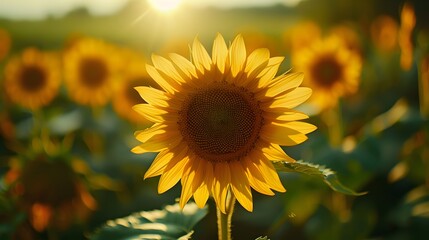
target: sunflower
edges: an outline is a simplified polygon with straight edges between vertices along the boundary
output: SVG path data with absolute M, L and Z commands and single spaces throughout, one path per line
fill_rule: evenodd
M 371 37 L 374 44 L 377 48 L 383 52 L 390 52 L 395 49 L 397 45 L 398 37 L 397 38 L 398 32 L 398 23 L 391 17 L 387 15 L 383 15 L 376 18 L 371 24 Z
M 131 54 L 131 58 L 132 60 L 127 63 L 127 67 L 124 72 L 121 80 L 119 84 L 113 97 L 113 106 L 118 115 L 134 123 L 141 124 L 150 124 L 151 122 L 146 119 L 136 112 L 132 110 L 132 107 L 137 104 L 144 102 L 140 96 L 135 90 L 135 87 L 144 85 L 145 86 L 149 86 L 157 88 L 160 88 L 158 84 L 148 75 L 145 69 L 145 64 L 143 60 L 135 56 L 135 54 Z
M 69 162 L 62 158 L 53 158 L 44 153 L 36 155 L 33 159 L 26 159 L 26 160 L 15 158 L 10 163 L 11 169 L 5 174 L 5 183 L 10 186 L 10 194 L 16 201 L 19 207 L 25 211 L 28 215 L 29 220 L 32 226 L 36 231 L 41 232 L 45 230 L 49 227 L 62 230 L 66 229 L 71 226 L 73 222 L 85 220 L 89 215 L 91 211 L 95 209 L 96 202 L 90 194 L 78 175 Z
M 65 51 L 63 59 L 64 63 L 65 79 L 69 95 L 74 101 L 82 105 L 97 106 L 103 106 L 110 100 L 116 79 L 118 67 L 118 59 L 116 55 L 116 49 L 112 46 L 100 40 L 89 38 L 82 38 L 77 40 Z
M 50 103 L 57 94 L 61 82 L 60 75 L 60 66 L 59 61 L 53 53 L 45 53 L 33 48 L 28 48 L 19 56 L 13 58 L 5 65 L 5 75 L 4 86 L 6 93 L 12 102 L 19 104 L 30 109 L 37 109 Z
M 356 92 L 359 84 L 361 65 L 361 59 L 358 53 L 350 50 L 342 40 L 336 37 L 330 37 L 314 43 L 309 47 L 298 52 L 294 56 L 294 67 L 297 71 L 301 71 L 305 73 L 307 77 L 307 84 L 314 89 L 317 89 L 310 100 L 312 104 L 319 107 L 319 110 L 335 106 L 339 98 Z
M 135 88 L 147 103 L 135 105 L 135 110 L 154 123 L 150 128 L 136 132 L 136 138 L 142 143 L 131 150 L 135 153 L 159 152 L 152 164 L 145 174 L 145 178 L 161 175 L 157 192 L 163 193 L 181 181 L 182 189 L 180 200 L 182 208 L 192 196 L 199 207 L 203 207 L 209 196 L 213 197 L 220 211 L 226 213 L 226 195 L 234 196 L 245 209 L 252 212 L 253 208 L 251 188 L 266 195 L 274 195 L 273 190 L 281 192 L 285 190 L 270 160 L 296 161 L 285 153 L 279 145 L 289 146 L 299 144 L 307 139 L 306 134 L 315 130 L 315 126 L 299 121 L 308 117 L 304 114 L 291 109 L 307 100 L 311 94 L 311 89 L 299 86 L 304 78 L 302 73 L 285 74 L 274 77 L 284 57 L 270 57 L 269 50 L 260 48 L 247 55 L 244 41 L 241 35 L 236 36 L 229 49 L 219 33 L 214 40 L 211 58 L 197 37 L 194 41 L 191 50 L 192 62 L 177 54 L 170 54 L 168 59 L 152 54 L 153 65 L 146 65 L 148 73 L 160 86 L 162 90 L 144 86 Z

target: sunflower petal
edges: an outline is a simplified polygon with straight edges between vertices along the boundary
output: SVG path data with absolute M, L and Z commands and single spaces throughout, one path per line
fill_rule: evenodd
M 249 181 L 247 177 L 246 176 L 245 172 L 240 163 L 236 161 L 233 161 L 229 163 L 229 165 L 230 169 L 233 174 L 231 174 L 231 185 L 232 191 L 234 195 L 238 201 L 247 211 L 252 212 L 253 210 L 252 194 L 251 193 Z
M 163 110 L 148 104 L 138 104 L 132 107 L 136 112 L 137 112 L 150 121 L 155 122 L 163 122 L 164 120 L 162 116 L 163 115 L 169 112 Z
M 228 49 L 224 39 L 221 34 L 217 33 L 216 37 L 213 44 L 212 53 L 212 60 L 215 65 L 216 63 L 216 65 L 221 73 L 225 73 L 225 65 L 227 60 L 226 60 L 228 56 Z
M 219 208 L 222 213 L 226 213 L 226 199 L 231 177 L 230 170 L 228 164 L 223 162 L 220 162 L 215 164 L 214 173 L 215 178 L 213 184 L 213 196 L 216 202 L 217 207 L 219 207 Z
M 288 128 L 278 125 L 274 124 L 270 124 L 263 127 L 261 131 L 261 138 L 268 142 L 269 142 L 284 146 L 291 146 L 296 145 L 303 142 L 307 140 L 307 136 L 294 129 Z
M 257 77 L 260 78 L 256 87 L 263 88 L 264 88 L 268 85 L 267 84 L 271 82 L 274 77 L 277 73 L 281 63 L 283 62 L 284 58 L 285 57 L 273 57 L 269 59 L 267 66 L 264 70 L 261 71 Z
M 292 73 L 279 76 L 272 80 L 272 82 L 267 86 L 266 91 L 261 91 L 264 96 L 267 97 L 275 97 L 280 94 L 282 93 L 286 94 L 289 91 L 296 88 L 302 83 L 304 76 L 304 74 L 300 72 L 296 73 Z
M 184 81 L 183 79 L 172 63 L 167 59 L 158 55 L 153 54 L 152 57 L 152 61 L 154 65 L 158 70 L 163 72 L 169 76 L 174 80 L 179 83 Z
M 291 91 L 286 93 L 280 97 L 277 98 L 271 101 L 263 102 L 261 106 L 265 109 L 282 108 L 286 108 L 290 109 L 295 107 L 299 105 L 305 101 L 311 96 L 312 92 L 313 91 L 309 88 L 303 87 L 299 87 Z M 278 112 L 278 109 L 274 110 Z
M 270 188 L 265 181 L 265 180 L 258 168 L 256 168 L 255 164 L 253 164 L 251 159 L 246 159 L 245 162 L 242 162 L 243 168 L 247 177 L 249 181 L 250 186 L 257 191 L 263 194 L 272 196 L 274 193 Z
M 287 155 L 279 145 L 275 144 L 267 144 L 264 146 L 261 145 L 261 149 L 262 151 L 269 160 L 275 160 L 280 161 L 278 160 L 289 162 L 295 162 L 296 160 Z
M 170 93 L 174 93 L 178 89 L 177 84 L 178 86 L 177 82 L 173 82 L 168 79 L 169 78 L 166 79 L 161 75 L 155 67 L 150 65 L 146 65 L 146 68 L 147 72 L 162 89 Z
M 231 72 L 233 77 L 237 76 L 240 71 L 242 71 L 245 65 L 247 55 L 246 54 L 246 50 L 244 41 L 242 36 L 238 35 L 233 41 L 230 48 L 230 52 Z
M 202 74 L 206 71 L 204 70 L 210 70 L 212 62 L 210 57 L 206 50 L 199 40 L 197 39 L 199 38 L 195 38 L 192 47 L 192 58 L 196 67 Z
M 135 135 L 136 139 L 140 141 L 141 142 L 145 142 L 149 139 L 156 135 L 160 134 L 165 133 L 165 128 L 168 126 L 161 124 L 154 124 L 154 125 L 141 131 L 136 132 Z
M 194 199 L 196 203 L 200 208 L 204 207 L 207 201 L 211 191 L 213 183 L 214 175 L 213 170 L 213 166 L 210 162 L 205 164 L 200 164 L 201 167 L 204 167 L 204 171 L 203 180 L 201 185 L 194 193 Z
M 177 182 L 181 179 L 183 175 L 183 171 L 186 164 L 189 160 L 189 158 L 185 155 L 187 151 L 187 148 L 186 150 L 182 150 L 177 156 L 175 156 L 170 160 L 160 178 L 158 186 L 158 193 L 161 194 L 165 192 L 177 184 Z
M 278 175 L 271 162 L 266 158 L 264 154 L 261 154 L 261 156 L 255 164 L 256 166 L 261 172 L 266 181 L 266 182 L 272 189 L 277 191 L 280 192 L 285 192 L 286 190 L 282 184 Z
M 148 103 L 152 105 L 164 107 L 168 106 L 167 102 L 168 98 L 163 91 L 151 87 L 143 86 L 139 86 L 134 88 L 144 100 Z
M 195 67 L 189 60 L 178 54 L 172 53 L 169 56 L 172 61 L 180 70 L 180 72 L 181 72 L 187 76 L 189 78 L 196 77 L 197 75 Z
M 186 203 L 188 202 L 192 195 L 195 188 L 193 184 L 194 184 L 194 180 L 196 172 L 196 168 L 198 168 L 193 165 L 196 164 L 198 165 L 198 162 L 195 163 L 195 161 L 192 160 L 188 161 L 184 168 L 181 180 L 182 189 L 181 192 L 181 196 L 179 202 L 180 207 L 183 209 Z
M 161 175 L 167 165 L 174 155 L 174 153 L 170 150 L 167 149 L 160 152 L 158 154 L 147 171 L 146 171 L 144 175 L 144 179 Z

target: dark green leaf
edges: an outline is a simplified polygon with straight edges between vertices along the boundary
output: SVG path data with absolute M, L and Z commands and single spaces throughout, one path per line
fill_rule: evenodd
M 259 237 L 256 239 L 254 240 L 270 240 L 267 236 L 261 237 L 263 236 Z
M 122 218 L 109 221 L 94 233 L 90 238 L 92 240 L 102 240 L 106 239 L 113 240 L 126 240 L 149 239 L 162 239 L 168 240 L 179 239 L 183 240 L 190 239 L 193 232 L 192 228 L 207 214 L 207 208 L 199 209 L 195 203 L 190 203 L 185 206 L 183 211 L 178 204 L 166 206 L 163 210 L 144 211 Z
M 303 173 L 308 175 L 317 177 L 321 179 L 332 189 L 338 192 L 349 195 L 353 195 L 357 196 L 366 194 L 366 192 L 358 193 L 350 189 L 342 184 L 338 179 L 336 174 L 330 169 L 323 166 L 313 164 L 300 161 L 292 162 L 278 161 L 273 163 L 275 167 L 278 171 L 289 172 Z

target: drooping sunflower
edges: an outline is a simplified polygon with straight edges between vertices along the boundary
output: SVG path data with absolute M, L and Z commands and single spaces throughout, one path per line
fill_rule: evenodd
M 111 45 L 101 40 L 90 38 L 81 38 L 72 43 L 70 47 L 66 49 L 63 58 L 65 80 L 69 96 L 76 102 L 83 105 L 94 106 L 103 106 L 110 100 L 117 76 L 118 66 L 118 58 L 116 54 L 116 49 Z
M 358 53 L 349 49 L 343 41 L 339 37 L 331 36 L 315 43 L 309 47 L 302 50 L 293 55 L 294 59 L 293 61 L 295 70 L 304 72 L 306 75 L 306 84 L 316 90 L 310 99 L 311 104 L 319 107 L 319 110 L 335 106 L 340 97 L 349 95 L 357 91 L 360 80 L 360 76 L 362 61 Z
M 144 103 L 143 100 L 135 89 L 135 87 L 142 86 L 148 86 L 160 89 L 159 85 L 148 75 L 145 69 L 145 61 L 138 57 L 133 54 L 132 53 L 130 57 L 128 53 L 127 55 L 133 60 L 127 62 L 127 66 L 124 71 L 120 80 L 118 86 L 115 91 L 116 91 L 113 97 L 113 106 L 118 115 L 134 123 L 148 125 L 152 122 L 143 117 L 135 111 L 132 110 L 133 106 L 140 103 Z
M 315 130 L 315 126 L 298 120 L 309 118 L 303 113 L 292 110 L 311 96 L 311 89 L 299 86 L 304 78 L 302 73 L 283 74 L 275 77 L 283 57 L 271 57 L 268 49 L 259 48 L 247 55 L 244 41 L 241 35 L 236 36 L 229 48 L 219 33 L 214 41 L 211 57 L 198 39 L 194 40 L 191 50 L 192 62 L 177 54 L 171 53 L 168 59 L 156 55 L 152 56 L 153 65 L 146 65 L 148 73 L 160 86 L 162 90 L 144 86 L 135 88 L 147 103 L 135 105 L 135 110 L 154 123 L 151 127 L 136 133 L 136 138 L 142 143 L 131 150 L 135 153 L 159 152 L 152 164 L 145 174 L 145 178 L 161 175 L 158 187 L 159 194 L 165 192 L 181 181 L 182 189 L 179 205 L 184 206 L 192 196 L 199 207 L 203 207 L 209 196 L 213 197 L 220 211 L 226 212 L 226 200 L 228 193 L 232 194 L 245 209 L 252 212 L 253 208 L 251 188 L 266 195 L 274 195 L 273 190 L 281 192 L 285 190 L 270 160 L 296 161 L 284 153 L 280 145 L 289 146 L 299 144 L 307 139 L 306 134 Z
M 16 103 L 30 109 L 37 109 L 50 103 L 57 94 L 61 81 L 59 60 L 54 53 L 50 53 L 42 52 L 34 48 L 28 48 L 19 56 L 13 58 L 5 65 L 5 73 L 4 86 L 6 93 L 12 102 Z

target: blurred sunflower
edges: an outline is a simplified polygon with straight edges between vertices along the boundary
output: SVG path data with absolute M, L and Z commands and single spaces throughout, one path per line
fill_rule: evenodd
M 310 20 L 306 20 L 308 21 L 303 21 L 298 23 L 283 33 L 283 39 L 285 40 L 287 47 L 288 45 L 292 54 L 297 51 L 303 48 L 306 48 L 312 44 L 312 43 L 321 39 L 321 30 L 319 26 L 314 22 Z
M 50 103 L 57 94 L 61 83 L 60 68 L 60 63 L 56 56 L 52 53 L 45 53 L 33 48 L 25 49 L 21 55 L 13 58 L 5 65 L 5 75 L 4 86 L 6 93 L 12 102 L 19 104 L 30 109 L 37 109 Z
M 118 115 L 131 122 L 139 124 L 144 124 L 146 125 L 152 123 L 143 117 L 135 111 L 131 110 L 133 106 L 140 103 L 144 103 L 144 102 L 134 87 L 141 86 L 147 86 L 154 87 L 160 89 L 159 85 L 148 75 L 145 69 L 145 61 L 138 57 L 133 54 L 127 54 L 129 60 L 125 69 L 122 75 L 123 76 L 119 83 L 114 96 L 113 97 L 113 106 Z
M 5 30 L 1 28 L 0 29 L 0 61 L 5 58 L 5 57 L 8 53 L 10 49 L 11 45 L 11 39 L 9 33 Z
M 198 39 L 194 40 L 191 51 L 192 62 L 177 54 L 170 54 L 168 59 L 156 55 L 152 56 L 153 66 L 147 65 L 148 74 L 160 85 L 163 90 L 147 87 L 138 87 L 137 90 L 147 103 L 136 105 L 135 110 L 154 123 L 151 127 L 136 133 L 136 138 L 143 143 L 131 150 L 135 153 L 159 152 L 153 163 L 145 174 L 145 178 L 161 175 L 157 192 L 162 193 L 170 189 L 180 180 L 182 187 L 180 206 L 184 206 L 192 196 L 199 207 L 203 207 L 209 196 L 213 197 L 219 210 L 225 214 L 227 195 L 235 196 L 239 203 L 249 211 L 253 211 L 253 205 L 251 188 L 266 195 L 274 195 L 272 189 L 281 192 L 285 190 L 270 160 L 296 161 L 285 153 L 279 145 L 291 146 L 301 143 L 307 139 L 306 135 L 317 128 L 310 124 L 298 121 L 309 117 L 304 114 L 291 109 L 307 100 L 311 94 L 311 89 L 300 87 L 304 75 L 300 73 L 285 74 L 275 77 L 283 57 L 270 57 L 269 49 L 260 48 L 247 55 L 243 38 L 239 34 L 228 48 L 222 36 L 218 34 L 214 41 L 211 58 Z
M 116 49 L 111 45 L 100 40 L 89 38 L 81 38 L 76 40 L 66 50 L 63 57 L 65 77 L 68 92 L 70 97 L 76 102 L 83 105 L 96 106 L 103 106 L 110 100 L 117 76 L 118 66 L 118 57 L 116 53 Z
M 396 21 L 391 17 L 387 15 L 383 15 L 376 18 L 371 24 L 371 37 L 374 44 L 378 49 L 384 52 L 388 52 L 394 50 L 397 45 L 398 25 Z
M 72 161 L 66 156 L 53 156 L 43 152 L 26 156 L 21 155 L 13 159 L 10 163 L 10 169 L 5 176 L 5 182 L 9 187 L 10 195 L 16 202 L 19 208 L 25 211 L 32 226 L 37 231 L 42 232 L 48 228 L 52 228 L 60 230 L 65 230 L 74 223 L 83 221 L 89 217 L 90 212 L 95 209 L 96 203 L 84 184 L 79 175 L 73 167 Z
M 316 42 L 311 46 L 298 52 L 293 56 L 294 60 L 294 67 L 296 71 L 301 71 L 305 73 L 307 77 L 306 84 L 316 90 L 310 100 L 312 104 L 319 107 L 319 110 L 332 107 L 336 105 L 339 98 L 356 92 L 360 81 L 361 59 L 357 53 L 348 49 L 342 40 L 336 37 L 330 37 L 323 40 Z

